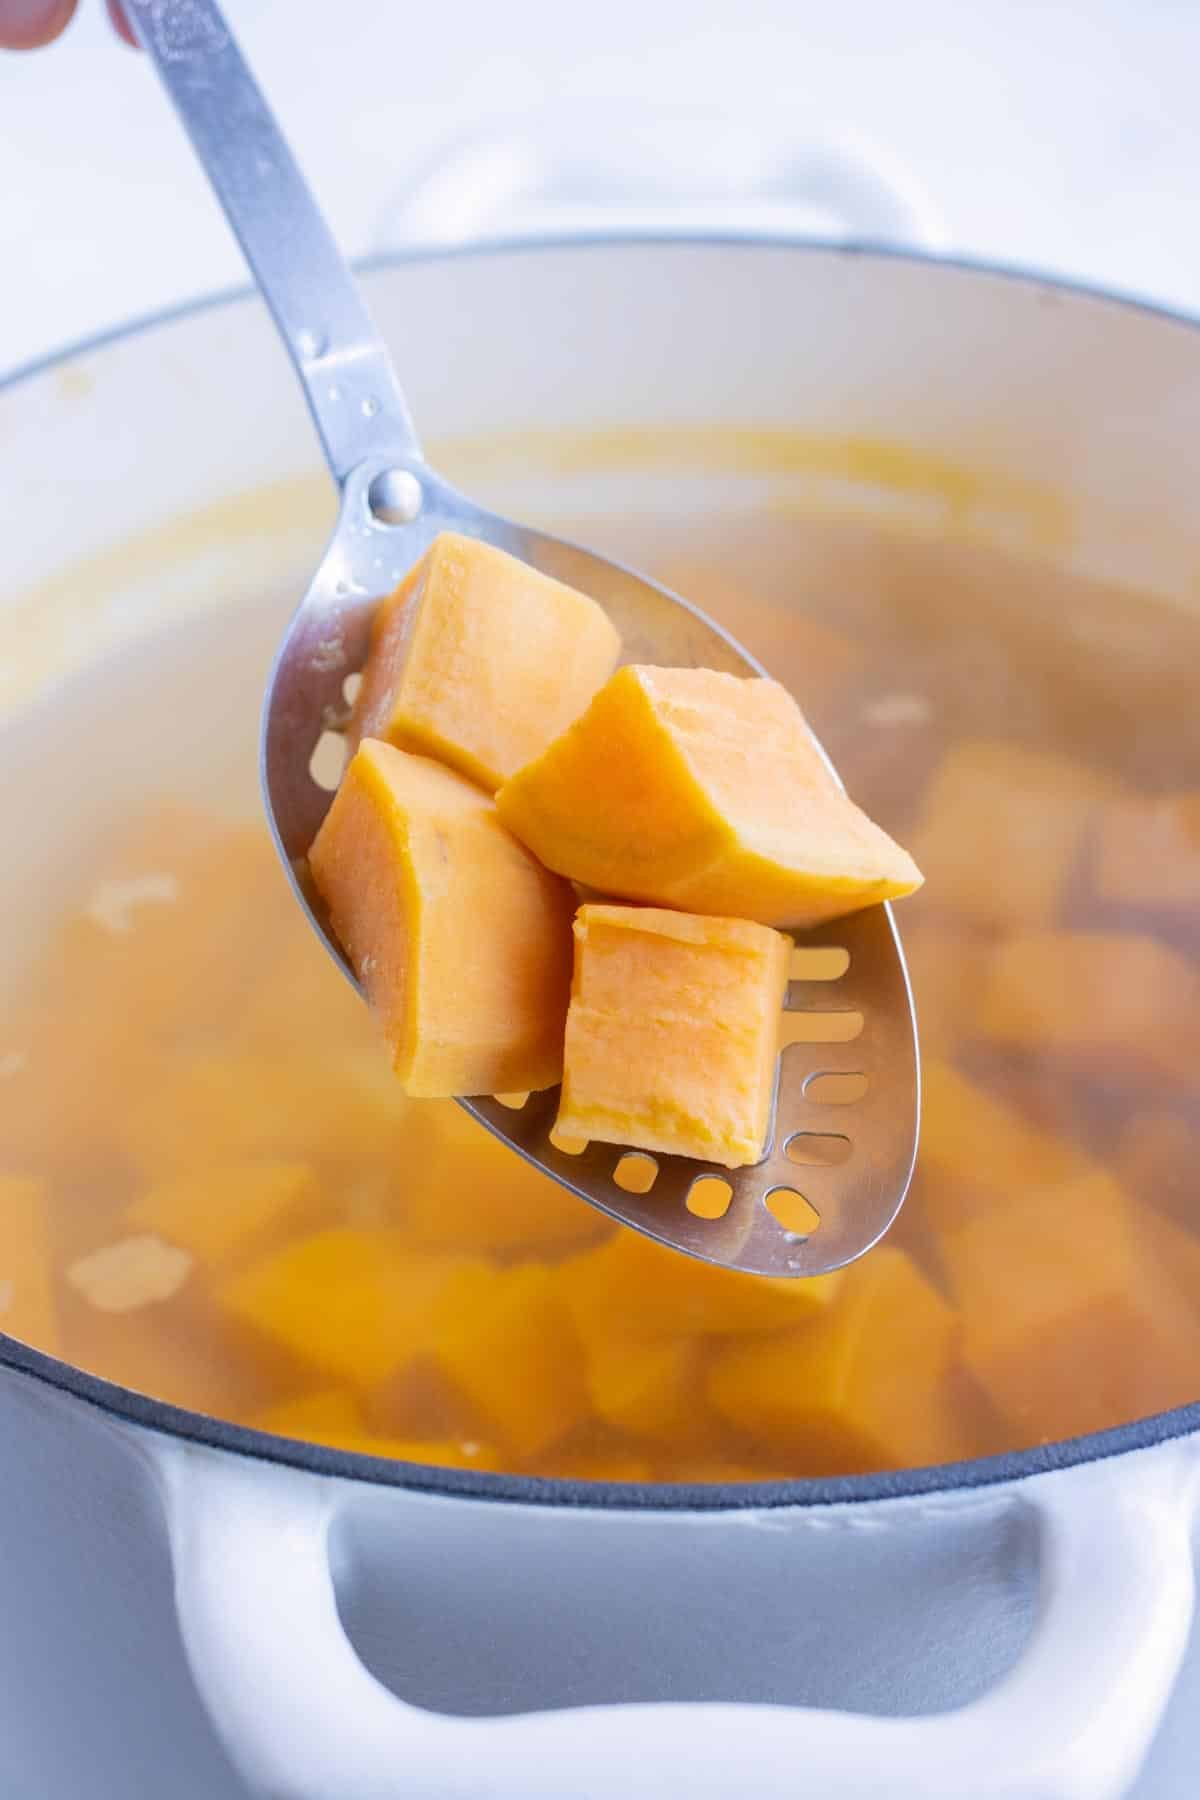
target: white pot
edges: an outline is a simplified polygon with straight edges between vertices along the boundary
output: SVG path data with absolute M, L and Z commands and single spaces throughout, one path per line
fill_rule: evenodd
M 255 1793 L 301 1800 L 534 1800 L 795 1795 L 1098 1800 L 1125 1792 L 1157 1727 L 1190 1631 L 1200 1408 L 1093 1438 L 956 1469 L 745 1489 L 627 1490 L 410 1468 L 277 1441 L 151 1403 L 0 1340 L 3 1576 L 0 1688 L 18 1698 L 7 1792 L 154 1793 L 170 1756 L 172 1797 L 222 1793 L 231 1776 L 191 1699 L 178 1642 L 228 1758 Z M 545 245 L 418 258 L 373 270 L 369 295 L 429 437 L 501 441 L 514 434 L 756 426 L 898 442 L 978 474 L 958 495 L 959 526 L 1192 603 L 1200 551 L 1194 508 L 1194 439 L 1200 412 L 1200 331 L 1148 309 L 1022 277 L 899 255 L 730 239 Z M 5 624 L 4 705 L 16 717 L 64 667 L 238 583 L 279 593 L 263 622 L 265 647 L 332 512 L 264 504 L 259 532 L 221 504 L 270 483 L 316 476 L 318 448 L 261 308 L 243 298 L 200 308 L 88 347 L 0 390 Z M 47 775 L 35 806 L 18 786 L 0 829 L 21 831 L 8 942 L 18 952 L 34 942 L 78 828 L 78 745 L 72 770 Z M 583 509 L 587 486 L 539 485 L 535 438 L 525 480 L 498 454 L 489 497 L 543 513 Z M 87 749 L 106 765 L 94 805 L 138 772 L 116 711 Z M 81 554 L 99 557 L 108 587 L 85 606 L 62 571 Z M 113 1739 L 113 1696 L 124 1680 L 151 1713 Z M 860 505 L 944 505 L 930 492 L 858 494 Z M 22 777 L 38 767 L 26 732 L 7 767 Z M 648 510 L 669 477 L 648 469 L 638 480 Z M 168 524 L 210 506 L 208 536 Z

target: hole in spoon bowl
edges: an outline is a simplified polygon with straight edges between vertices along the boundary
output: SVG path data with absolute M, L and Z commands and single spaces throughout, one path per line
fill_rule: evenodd
M 696 1217 L 709 1220 L 718 1220 L 724 1216 L 731 1204 L 733 1192 L 731 1184 L 722 1177 L 711 1175 L 699 1176 L 690 1186 L 686 1199 L 687 1210 Z
M 868 1091 L 869 1081 L 865 1073 L 858 1071 L 847 1072 L 818 1070 L 808 1075 L 803 1084 L 804 1098 L 816 1104 L 839 1105 L 853 1104 L 863 1099 Z
M 785 1048 L 794 1044 L 844 1043 L 853 1041 L 862 1033 L 865 1018 L 861 1012 L 851 1010 L 815 1011 L 788 1012 L 784 1014 L 781 1033 L 781 1045 Z
M 841 1165 L 849 1159 L 852 1149 L 850 1139 L 843 1134 L 825 1134 L 810 1132 L 796 1132 L 788 1139 L 785 1148 L 785 1154 L 790 1162 L 806 1166 L 829 1167 Z
M 630 1151 L 621 1157 L 615 1169 L 613 1178 L 617 1186 L 630 1193 L 639 1195 L 648 1193 L 653 1187 L 658 1175 L 658 1163 L 651 1155 Z
M 796 1189 L 781 1186 L 771 1189 L 764 1197 L 764 1205 L 787 1234 L 799 1240 L 808 1238 L 819 1226 L 820 1216 L 815 1207 Z
M 789 980 L 794 981 L 835 981 L 845 974 L 850 964 L 850 953 L 844 948 L 836 946 L 801 946 L 793 947 L 789 967 Z
M 309 773 L 317 786 L 330 793 L 335 792 L 341 780 L 346 760 L 346 749 L 343 737 L 336 731 L 326 730 L 320 736 L 309 760 Z

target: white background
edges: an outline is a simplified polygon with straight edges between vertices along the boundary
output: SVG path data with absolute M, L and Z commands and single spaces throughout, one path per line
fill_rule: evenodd
M 716 108 L 811 135 L 851 131 L 881 145 L 936 203 L 956 249 L 1067 272 L 1200 311 L 1200 3 L 1196 0 L 752 0 L 607 0 L 593 7 L 543 0 L 460 0 L 437 9 L 388 0 L 228 0 L 228 12 L 347 248 L 363 253 L 377 240 L 379 219 L 414 168 L 471 124 L 511 122 L 546 104 L 617 101 Z M 244 278 L 238 255 L 147 66 L 111 37 L 98 0 L 82 0 L 81 16 L 57 46 L 39 54 L 0 54 L 0 371 L 95 329 Z

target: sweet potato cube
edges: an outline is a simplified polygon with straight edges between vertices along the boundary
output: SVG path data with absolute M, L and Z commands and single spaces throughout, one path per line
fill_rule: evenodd
M 796 1332 L 725 1347 L 716 1353 L 709 1379 L 709 1396 L 726 1419 L 779 1455 L 799 1454 L 806 1473 L 831 1474 L 939 1463 L 964 1455 L 963 1437 L 935 1400 L 955 1362 L 960 1336 L 957 1316 L 901 1250 L 883 1246 L 849 1269 L 837 1298 L 820 1319 Z
M 369 1432 L 358 1396 L 350 1389 L 334 1388 L 309 1392 L 260 1410 L 247 1421 L 254 1427 L 277 1435 L 363 1454 L 422 1464 L 465 1468 L 494 1469 L 500 1466 L 500 1457 L 492 1447 L 474 1440 L 416 1439 Z
M 200 1167 L 149 1186 L 125 1211 L 125 1223 L 134 1230 L 156 1234 L 211 1265 L 248 1253 L 270 1236 L 294 1227 L 317 1207 L 320 1191 L 317 1175 L 310 1165 L 302 1162 L 266 1159 Z
M 842 1271 L 802 1280 L 751 1276 L 684 1256 L 630 1229 L 621 1229 L 609 1240 L 560 1264 L 557 1286 L 590 1352 L 622 1335 L 641 1341 L 696 1336 L 720 1336 L 778 1332 L 818 1317 L 830 1306 L 843 1280 Z
M 1197 1172 L 1200 1168 L 1200 1126 L 1168 1109 L 1151 1108 L 1131 1114 L 1120 1131 L 1113 1160 L 1113 1169 L 1124 1190 L 1135 1199 L 1194 1230 L 1200 1227 L 1200 1214 L 1197 1207 Z
M 494 804 L 459 774 L 371 739 L 359 747 L 310 852 L 309 863 L 335 929 L 382 1023 L 402 1086 L 411 1096 L 426 1098 L 539 1090 L 559 1080 L 570 977 L 570 922 L 575 902 L 569 886 L 539 866 L 500 824 Z
M 964 740 L 950 751 L 930 784 L 913 850 L 941 904 L 977 926 L 1011 928 L 1040 926 L 1053 922 L 1099 803 L 1113 794 L 1113 780 L 1095 769 L 1062 756 L 1002 741 Z
M 773 925 L 811 925 L 915 890 L 922 878 L 912 859 L 848 799 L 826 768 L 797 705 L 778 683 L 703 670 L 627 666 L 608 681 L 579 720 L 502 788 L 496 800 L 505 823 L 550 868 L 608 894 L 694 912 L 750 919 Z
M 932 1058 L 923 1064 L 923 1097 L 921 1137 L 914 1197 L 923 1216 L 937 1230 L 952 1229 L 968 1217 L 1035 1187 L 1043 1191 L 1079 1178 L 1094 1166 L 1084 1151 L 1069 1141 L 1039 1129 L 1013 1107 L 978 1085 L 949 1064 Z
M 1200 791 L 1149 797 L 1123 798 L 1115 801 L 1104 811 L 1097 833 L 1094 868 L 1094 890 L 1103 901 L 1132 907 L 1194 913 L 1200 906 Z
M 903 947 L 917 1010 L 922 1058 L 949 1056 L 975 1031 L 977 999 L 990 957 L 990 940 L 949 918 L 926 916 L 904 920 Z
M 1190 960 L 1151 937 L 1123 933 L 1050 931 L 1017 936 L 1000 945 L 992 960 L 980 1002 L 981 1035 L 999 1043 L 1026 1046 L 1101 1073 L 1140 1071 L 1144 1077 L 1194 1081 L 1200 1064 L 1200 972 Z
M 350 725 L 350 744 L 375 737 L 444 762 L 491 791 L 545 748 L 580 713 L 616 664 L 621 644 L 616 629 L 595 601 L 490 545 L 453 533 L 443 533 L 375 616 L 370 653 Z
M 704 1389 L 702 1348 L 697 1342 L 679 1338 L 656 1343 L 645 1340 L 614 1338 L 590 1347 L 586 1368 L 588 1391 L 595 1414 L 607 1423 L 634 1436 L 679 1448 L 700 1451 L 713 1442 L 714 1424 Z
M 481 1265 L 466 1258 L 445 1257 L 420 1259 L 406 1254 L 392 1231 L 334 1228 L 308 1236 L 230 1276 L 217 1292 L 218 1305 L 228 1314 L 284 1347 L 302 1362 L 359 1390 L 372 1388 L 392 1375 L 415 1351 L 439 1310 L 479 1272 Z
M 377 1049 L 328 1056 L 322 1046 L 300 1045 L 292 1056 L 206 1053 L 176 1057 L 165 1055 L 146 1073 L 142 1088 L 125 1096 L 110 1123 L 111 1141 L 149 1183 L 186 1174 L 195 1169 L 198 1145 L 210 1161 L 230 1164 L 260 1158 L 289 1161 L 331 1156 L 355 1159 L 394 1154 L 403 1132 L 408 1103 Z
M 262 1409 L 250 1417 L 247 1423 L 254 1428 L 288 1438 L 336 1447 L 366 1434 L 366 1426 L 360 1398 L 350 1387 L 330 1387 L 307 1392 Z
M 748 921 L 694 916 L 660 910 L 590 904 L 581 907 L 575 922 L 575 967 L 567 1025 L 558 1127 L 573 1136 L 702 1158 L 733 1168 L 761 1157 L 769 1127 L 779 1040 L 779 1020 L 787 985 L 791 943 L 784 935 Z
M 1102 1429 L 1200 1398 L 1200 1309 L 1188 1305 L 1150 1241 L 1137 1210 L 1109 1175 L 1100 1171 L 1047 1194 L 1014 1192 L 1008 1203 L 943 1234 L 939 1247 L 965 1321 L 964 1354 L 969 1368 L 1025 1443 Z
M 0 1331 L 20 1339 L 41 1350 L 58 1354 L 58 1324 L 53 1282 L 50 1237 L 50 1196 L 42 1182 L 18 1175 L 0 1174 Z
M 555 1271 L 544 1264 L 532 1263 L 480 1271 L 448 1295 L 440 1305 L 419 1357 L 465 1402 L 488 1435 L 523 1459 L 533 1456 L 587 1416 L 589 1406 L 580 1345 L 567 1309 L 556 1292 Z
M 414 1176 L 405 1186 L 396 1224 L 408 1242 L 425 1251 L 461 1250 L 465 1243 L 480 1252 L 560 1253 L 595 1241 L 612 1230 L 610 1222 L 502 1144 L 458 1106 L 449 1103 L 416 1107 L 404 1156 Z

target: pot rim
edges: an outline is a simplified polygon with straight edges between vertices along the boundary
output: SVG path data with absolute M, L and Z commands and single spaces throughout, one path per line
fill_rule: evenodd
M 568 1507 L 691 1512 L 856 1504 L 983 1488 L 1127 1454 L 1200 1431 L 1200 1401 L 1091 1434 L 959 1463 L 858 1475 L 728 1483 L 619 1483 L 484 1472 L 414 1464 L 288 1439 L 175 1406 L 105 1380 L 0 1332 L 0 1364 L 73 1396 L 113 1418 L 223 1451 L 320 1475 L 465 1499 Z M 1107 304 L 1152 320 L 1200 332 L 1200 316 L 1135 294 L 1015 264 L 876 243 L 746 232 L 687 231 L 603 232 L 500 238 L 480 243 L 395 250 L 356 260 L 355 269 L 368 275 L 416 263 L 555 251 L 685 248 L 771 250 L 935 267 L 959 276 L 999 279 L 1061 297 Z M 213 310 L 261 300 L 255 287 L 239 284 L 134 318 L 33 359 L 0 378 L 0 395 L 84 355 Z

